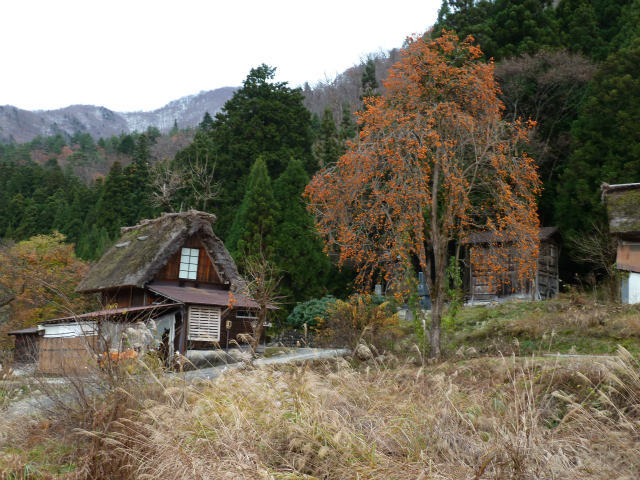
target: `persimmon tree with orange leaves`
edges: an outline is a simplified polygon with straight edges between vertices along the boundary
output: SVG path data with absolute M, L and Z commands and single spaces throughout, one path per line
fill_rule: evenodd
M 481 61 L 482 53 L 470 37 L 461 41 L 454 34 L 444 33 L 440 38 L 431 39 L 428 35 L 409 39 L 398 63 L 393 66 L 384 85 L 385 95 L 366 99 L 363 111 L 359 112 L 360 135 L 336 165 L 320 172 L 312 179 L 305 192 L 318 229 L 328 249 L 338 251 L 340 262 L 357 266 L 359 286 L 363 289 L 369 288 L 378 275 L 383 274 L 386 281 L 397 286 L 407 274 L 414 276 L 416 267 L 423 272 L 431 292 L 432 308 L 429 335 L 431 357 L 440 357 L 440 328 L 445 302 L 449 252 L 475 232 L 492 232 L 495 248 L 485 267 L 495 272 L 495 282 L 504 281 L 506 258 L 515 266 L 520 282 L 530 281 L 535 276 L 539 223 L 536 211 L 536 197 L 541 188 L 534 162 L 521 148 L 526 143 L 532 124 L 525 122 L 508 123 L 502 119 L 503 106 L 498 98 L 499 88 L 494 78 L 494 65 Z

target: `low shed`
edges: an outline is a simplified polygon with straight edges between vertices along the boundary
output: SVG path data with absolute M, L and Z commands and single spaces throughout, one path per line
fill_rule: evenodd
M 504 260 L 505 272 L 500 279 L 491 279 L 494 274 L 491 270 L 484 268 L 489 258 L 494 257 L 492 249 L 504 247 L 497 244 L 497 239 L 491 232 L 478 233 L 471 236 L 467 243 L 466 254 L 467 263 L 465 275 L 467 294 L 471 303 L 492 301 L 507 297 L 542 299 L 552 298 L 559 293 L 559 259 L 561 240 L 557 227 L 545 227 L 540 229 L 539 234 L 540 245 L 535 280 L 531 282 L 522 283 L 519 279 L 516 269 L 515 261 L 508 255 Z
M 14 350 L 13 355 L 15 363 L 32 363 L 38 360 L 40 344 L 40 336 L 37 327 L 33 327 L 9 332 L 7 334 L 14 337 Z

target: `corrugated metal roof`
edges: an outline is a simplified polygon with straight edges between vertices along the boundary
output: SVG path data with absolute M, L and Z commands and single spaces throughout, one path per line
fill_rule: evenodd
M 53 319 L 40 323 L 43 324 L 62 323 L 70 321 L 82 320 L 80 319 L 107 317 L 119 315 L 123 315 L 134 314 L 134 316 L 151 311 L 162 311 L 182 305 L 179 303 L 169 303 L 167 304 L 156 304 L 141 306 L 110 309 L 101 310 L 77 315 Z
M 184 303 L 223 306 L 229 306 L 230 302 L 230 291 L 221 289 L 211 288 L 198 288 L 187 286 L 181 286 L 173 284 L 169 285 L 161 284 L 150 284 L 147 288 L 151 291 L 162 295 L 171 300 Z M 244 308 L 259 308 L 259 306 L 254 300 L 247 296 L 240 293 L 233 292 L 233 306 Z

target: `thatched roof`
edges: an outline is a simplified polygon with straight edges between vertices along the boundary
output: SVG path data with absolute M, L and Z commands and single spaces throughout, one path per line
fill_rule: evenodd
M 609 221 L 609 229 L 611 233 L 622 235 L 640 235 L 640 183 L 625 184 L 612 185 L 604 184 L 601 186 L 603 198 L 606 205 Z
M 88 275 L 77 287 L 77 291 L 85 293 L 105 289 L 131 286 L 143 288 L 167 263 L 170 258 L 184 243 L 191 236 L 198 233 L 209 254 L 222 281 L 229 283 L 232 291 L 244 292 L 247 284 L 239 274 L 235 263 L 222 241 L 214 233 L 211 225 L 216 219 L 215 215 L 194 210 L 185 212 L 165 214 L 155 219 L 141 221 L 138 225 L 121 228 L 122 236 L 102 257 L 91 269 Z

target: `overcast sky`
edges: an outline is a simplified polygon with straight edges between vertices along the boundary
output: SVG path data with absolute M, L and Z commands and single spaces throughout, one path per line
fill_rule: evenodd
M 220 87 L 240 85 L 251 67 L 264 63 L 277 67 L 277 80 L 286 81 L 295 86 L 330 78 L 356 63 L 368 53 L 399 47 L 408 34 L 423 32 L 434 23 L 441 0 L 368 0 L 272 1 L 136 0 L 41 0 L 0 0 L 0 46 L 0 105 L 10 104 L 25 109 L 52 109 L 74 104 L 96 104 L 118 111 L 147 110 L 154 109 L 182 96 Z

